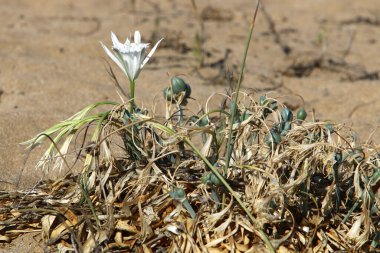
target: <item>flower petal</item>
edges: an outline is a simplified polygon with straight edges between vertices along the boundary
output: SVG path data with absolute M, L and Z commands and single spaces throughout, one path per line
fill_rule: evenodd
M 140 56 L 138 52 L 135 56 L 133 56 L 132 60 L 132 64 L 133 68 L 131 72 L 132 72 L 133 78 L 133 80 L 137 79 L 138 75 L 140 71 L 140 59 L 139 61 Z
M 141 68 L 143 68 L 146 63 L 147 63 L 154 53 L 157 48 L 159 44 L 163 39 L 163 38 L 159 40 L 151 50 L 147 56 L 145 58 L 141 65 Z
M 117 47 L 121 44 L 118 39 L 116 35 L 111 31 L 111 37 L 113 44 L 113 46 L 117 46 Z
M 114 54 L 115 52 L 116 57 L 121 64 L 123 68 L 124 72 L 128 77 L 131 80 L 133 80 L 132 75 L 130 73 L 130 65 L 129 60 L 130 62 L 128 55 L 122 53 L 116 49 L 114 49 Z
M 113 54 L 112 53 L 101 41 L 100 43 L 101 45 L 108 56 L 116 63 L 118 67 L 122 69 L 125 74 L 127 74 L 125 69 L 123 65 L 117 57 Z
M 134 38 L 135 45 L 136 44 L 140 44 L 141 42 L 141 35 L 139 31 L 135 31 Z

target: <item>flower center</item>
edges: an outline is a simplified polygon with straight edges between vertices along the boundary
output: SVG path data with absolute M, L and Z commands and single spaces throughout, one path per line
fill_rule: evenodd
M 124 53 L 126 54 L 136 52 L 140 52 L 144 50 L 149 47 L 149 44 L 147 43 L 140 43 L 138 44 L 134 43 L 130 43 L 128 44 L 124 44 L 114 45 L 113 48 L 117 50 L 121 53 L 123 54 Z

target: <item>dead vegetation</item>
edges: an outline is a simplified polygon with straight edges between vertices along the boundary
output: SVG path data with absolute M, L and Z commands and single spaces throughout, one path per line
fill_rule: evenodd
M 157 117 L 146 111 L 136 114 L 134 119 L 129 117 L 123 105 L 118 105 L 102 116 L 103 120 L 99 122 L 99 133 L 94 135 L 92 148 L 87 148 L 82 173 L 75 175 L 70 174 L 60 180 L 40 182 L 33 190 L 25 192 L 0 192 L 0 240 L 7 243 L 21 234 L 31 231 L 41 230 L 47 252 L 182 252 L 250 252 L 265 251 L 263 243 L 260 239 L 260 230 L 267 236 L 272 246 L 280 252 L 306 252 L 367 251 L 378 249 L 380 218 L 379 220 L 380 156 L 377 147 L 356 143 L 350 130 L 342 125 L 312 119 L 305 121 L 306 114 L 301 108 L 296 115 L 273 98 L 262 96 L 257 102 L 250 94 L 243 94 L 237 107 L 239 119 L 233 124 L 233 144 L 230 166 L 225 170 L 227 130 L 229 126 L 229 108 L 214 110 L 204 109 L 205 114 L 185 116 L 178 104 L 166 102 L 167 109 L 166 120 L 159 121 Z M 53 152 L 43 164 L 53 164 L 61 154 Z M 234 200 L 236 195 L 255 220 L 250 219 L 243 207 Z M 232 193 L 213 171 L 222 176 L 232 189 Z M 71 126 L 72 131 L 64 133 L 68 138 L 80 129 Z M 213 172 L 205 161 L 212 162 Z M 65 143 L 63 138 L 56 143 L 60 145 Z M 61 145 L 60 153 L 65 155 Z M 81 128 L 90 127 L 84 124 Z M 53 135 L 59 134 L 58 130 Z

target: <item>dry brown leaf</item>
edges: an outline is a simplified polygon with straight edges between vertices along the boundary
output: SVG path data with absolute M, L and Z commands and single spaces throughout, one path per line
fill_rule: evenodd
M 125 231 L 132 233 L 138 233 L 140 232 L 135 226 L 131 225 L 128 224 L 128 221 L 124 220 L 118 220 L 116 223 L 115 228 L 116 230 L 120 230 Z
M 142 245 L 143 249 L 143 252 L 146 253 L 153 253 L 153 252 L 150 247 L 144 244 Z
M 0 242 L 4 242 L 9 243 L 11 242 L 11 238 L 7 236 L 0 235 Z
M 122 233 L 118 231 L 118 232 L 115 233 L 114 239 L 116 243 L 121 244 L 122 244 Z
M 137 239 L 131 239 L 125 240 L 127 239 L 123 238 L 123 245 L 128 248 L 131 249 L 133 248 L 137 241 Z
M 22 213 L 21 212 L 17 212 L 17 210 L 11 210 L 11 212 L 10 212 L 14 217 L 18 217 L 22 215 Z
M 236 249 L 242 252 L 245 252 L 249 250 L 249 246 L 245 244 L 243 244 L 235 243 Z
M 220 250 L 222 249 L 214 248 L 207 248 L 207 251 L 210 253 L 228 253 L 230 252 L 226 249 Z
M 277 251 L 277 253 L 295 253 L 295 251 L 289 249 L 283 246 L 280 246 Z
M 238 231 L 238 227 L 236 227 L 233 231 L 227 234 L 226 236 L 215 239 L 211 241 L 207 244 L 205 245 L 207 248 L 216 246 L 217 245 L 227 239 L 231 236 L 232 236 Z
M 224 208 L 219 212 L 217 213 L 213 213 L 209 215 L 206 217 L 208 226 L 207 227 L 208 230 L 213 229 L 216 224 L 229 210 L 232 206 L 233 202 L 233 200 L 231 197 L 230 203 Z
M 66 208 L 61 207 L 60 210 L 67 220 L 64 221 L 60 224 L 51 232 L 50 237 L 53 239 L 58 237 L 61 236 L 62 233 L 66 233 L 68 232 L 67 229 L 71 227 L 76 225 L 78 222 L 78 217 L 70 210 Z
M 60 207 L 58 210 L 64 215 L 68 222 L 69 222 L 70 226 L 76 225 L 78 223 L 78 219 L 77 215 L 76 215 L 69 209 L 64 207 Z
M 56 218 L 56 216 L 54 215 L 45 215 L 41 220 L 41 221 L 43 236 L 44 237 L 48 239 L 50 239 L 50 231 L 51 227 L 54 222 Z
M 94 235 L 89 231 L 88 237 L 84 244 L 83 245 L 83 253 L 89 253 L 93 252 L 94 247 L 95 249 L 96 244 L 100 244 L 105 241 L 108 237 L 106 231 L 102 230 L 100 230 Z

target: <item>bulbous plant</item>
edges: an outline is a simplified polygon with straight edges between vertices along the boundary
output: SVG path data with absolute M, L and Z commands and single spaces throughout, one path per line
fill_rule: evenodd
M 74 176 L 68 176 L 57 182 L 43 184 L 21 201 L 11 204 L 9 219 L 2 223 L 17 234 L 20 218 L 30 219 L 36 213 L 48 243 L 61 241 L 65 248 L 72 247 L 75 252 L 90 252 L 119 250 L 142 252 L 150 247 L 152 251 L 179 251 L 190 248 L 197 252 L 216 251 L 218 244 L 227 251 L 233 249 L 254 252 L 261 250 L 255 237 L 260 237 L 270 251 L 275 252 L 283 243 L 297 250 L 320 249 L 324 243 L 314 239 L 314 235 L 333 236 L 329 239 L 350 237 L 355 240 L 359 230 L 363 230 L 358 248 L 371 238 L 373 247 L 377 247 L 377 233 L 379 202 L 375 194 L 380 184 L 380 152 L 365 145 L 350 145 L 340 133 L 340 126 L 320 121 L 306 122 L 307 112 L 302 108 L 295 114 L 275 99 L 262 95 L 257 103 L 252 96 L 239 90 L 254 22 L 253 20 L 247 42 L 237 87 L 218 109 L 210 110 L 207 105 L 196 113 L 183 116 L 182 109 L 191 95 L 191 87 L 182 77 L 174 76 L 163 92 L 167 114 L 163 117 L 152 116 L 148 110 L 135 108 L 135 83 L 142 69 L 156 50 L 160 40 L 147 55 L 148 43 L 141 43 L 141 34 L 136 30 L 133 42 L 120 43 L 115 34 L 111 32 L 112 50 L 101 44 L 106 53 L 129 79 L 131 95 L 129 111 L 124 103 L 102 102 L 88 106 L 68 119 L 48 129 L 26 143 L 32 146 L 47 138 L 53 143 L 45 153 L 38 166 L 57 160 L 54 168 L 61 168 L 63 163 L 71 169 L 66 159 L 70 143 L 82 132 L 85 137 L 92 134 L 89 144 L 83 143 L 75 155 L 78 161 L 84 156 L 82 171 Z M 88 115 L 99 106 L 113 106 L 107 111 Z M 308 227 L 299 229 L 294 216 Z M 200 143 L 199 133 L 204 143 L 200 149 L 193 143 Z M 333 233 L 320 233 L 323 228 L 330 230 L 334 227 Z M 341 233 L 351 225 L 350 233 Z M 42 193 L 37 200 L 33 199 L 38 192 Z M 342 215 L 341 209 L 347 210 L 346 215 Z M 270 241 L 266 233 L 272 236 Z M 238 99 L 239 94 L 245 98 Z
M 137 30 L 134 35 L 134 42 L 130 42 L 128 38 L 124 44 L 120 43 L 115 34 L 111 32 L 111 36 L 113 44 L 112 48 L 112 52 L 101 42 L 100 42 L 107 55 L 112 59 L 128 78 L 130 82 L 130 94 L 131 96 L 129 112 L 124 109 L 124 104 L 113 102 L 101 102 L 88 106 L 68 119 L 44 131 L 25 143 L 32 147 L 42 142 L 45 138 L 49 138 L 53 143 L 45 153 L 36 167 L 43 167 L 55 159 L 61 161 L 56 163 L 54 168 L 62 168 L 64 161 L 69 169 L 70 168 L 65 159 L 70 144 L 77 133 L 88 124 L 97 123 L 91 139 L 92 149 L 88 147 L 80 182 L 84 198 L 96 217 L 95 210 L 89 195 L 90 190 L 94 187 L 92 175 L 96 175 L 96 170 L 92 171 L 90 168 L 94 165 L 94 157 L 99 157 L 99 146 L 102 145 L 105 151 L 107 163 L 112 163 L 112 158 L 107 141 L 108 136 L 104 131 L 105 127 L 111 125 L 119 127 L 117 131 L 127 133 L 122 135 L 123 141 L 127 143 L 126 149 L 130 154 L 129 159 L 136 162 L 140 160 L 142 155 L 148 156 L 150 150 L 144 145 L 142 135 L 150 134 L 161 146 L 164 142 L 153 129 L 159 130 L 169 136 L 175 137 L 179 134 L 172 128 L 168 127 L 141 113 L 135 114 L 134 103 L 135 98 L 134 94 L 135 86 L 135 82 L 139 75 L 142 69 L 149 60 L 157 48 L 162 39 L 158 41 L 149 54 L 146 54 L 148 43 L 141 43 L 141 35 Z M 186 100 L 191 96 L 191 87 L 181 77 L 175 76 L 170 79 L 170 87 L 165 88 L 163 92 L 166 100 L 176 103 L 180 109 L 180 120 L 182 123 L 182 110 L 181 105 L 186 105 Z M 231 193 L 233 197 L 248 215 L 253 223 L 255 220 L 240 198 L 234 191 L 224 178 L 213 166 L 197 147 L 193 144 L 189 137 L 184 137 L 181 142 L 186 143 L 201 160 L 203 160 L 212 172 L 212 182 L 220 182 Z M 209 121 L 207 116 L 203 115 L 199 119 L 198 115 L 190 119 L 200 127 L 206 127 Z M 106 105 L 112 105 L 114 108 L 103 113 L 92 115 L 88 115 L 93 109 Z M 174 188 L 169 194 L 176 199 L 184 197 L 182 188 Z M 271 247 L 269 242 L 264 233 L 259 231 L 259 236 Z M 58 154 L 54 152 L 54 148 L 63 141 L 62 147 L 57 150 Z M 234 110 L 238 110 L 236 102 L 232 100 L 231 104 L 235 104 Z M 194 217 L 194 212 L 187 207 L 192 217 Z M 51 138 L 52 134 L 57 137 Z M 143 127 L 143 123 L 147 123 Z M 104 139 L 99 139 L 103 136 Z
M 168 86 L 162 91 L 167 112 L 166 117 L 156 117 L 143 108 L 135 108 L 135 83 L 142 69 L 156 50 L 160 40 L 147 55 L 148 44 L 141 42 L 141 34 L 136 30 L 133 42 L 120 43 L 115 34 L 111 33 L 113 45 L 112 50 L 100 43 L 107 54 L 129 79 L 131 97 L 129 111 L 124 103 L 100 102 L 88 106 L 68 119 L 44 131 L 26 143 L 33 147 L 48 137 L 52 143 L 37 166 L 43 166 L 56 159 L 54 168 L 71 167 L 66 160 L 70 144 L 82 132 L 85 137 L 92 135 L 88 145 L 85 139 L 80 148 L 74 147 L 76 160 L 84 161 L 82 171 L 75 176 L 68 176 L 58 182 L 48 183 L 34 192 L 42 192 L 42 198 L 31 203 L 41 205 L 26 214 L 38 213 L 48 242 L 62 241 L 64 247 L 72 246 L 76 252 L 112 251 L 111 247 L 133 252 L 141 252 L 150 247 L 155 251 L 179 251 L 193 246 L 196 252 L 214 251 L 217 244 L 229 251 L 234 247 L 240 251 L 257 252 L 258 236 L 272 253 L 284 242 L 297 250 L 318 249 L 324 246 L 322 240 L 314 240 L 315 235 L 332 236 L 331 240 L 348 236 L 352 239 L 357 238 L 358 230 L 363 230 L 358 248 L 371 237 L 373 247 L 377 247 L 377 230 L 379 202 L 375 194 L 380 184 L 380 154 L 367 156 L 368 150 L 373 153 L 379 152 L 364 145 L 354 145 L 344 139 L 339 125 L 318 121 L 306 122 L 307 113 L 303 108 L 299 109 L 294 118 L 293 112 L 275 99 L 262 95 L 257 103 L 253 96 L 239 90 L 250 40 L 253 29 L 253 20 L 247 42 L 237 87 L 232 93 L 223 95 L 226 99 L 220 108 L 210 110 L 208 104 L 197 112 L 184 115 L 182 111 L 191 95 L 191 87 L 183 78 L 176 76 L 172 77 Z M 26 216 L 21 213 L 30 210 L 30 203 L 22 210 L 14 210 L 16 205 L 12 204 L 12 214 L 4 224 L 12 224 Z M 89 113 L 102 106 L 113 107 L 100 113 Z M 296 223 L 295 216 L 309 227 L 300 229 Z M 334 227 L 333 233 L 320 233 L 321 227 L 329 230 Z M 22 205 L 34 196 L 30 196 L 17 204 Z M 353 229 L 348 233 L 343 233 L 350 225 Z M 65 221 L 58 225 L 58 218 Z M 342 209 L 348 210 L 346 214 L 341 213 Z M 271 241 L 265 233 L 272 235 Z M 13 216 L 19 211 L 21 215 Z M 124 147 L 120 145 L 122 139 Z

